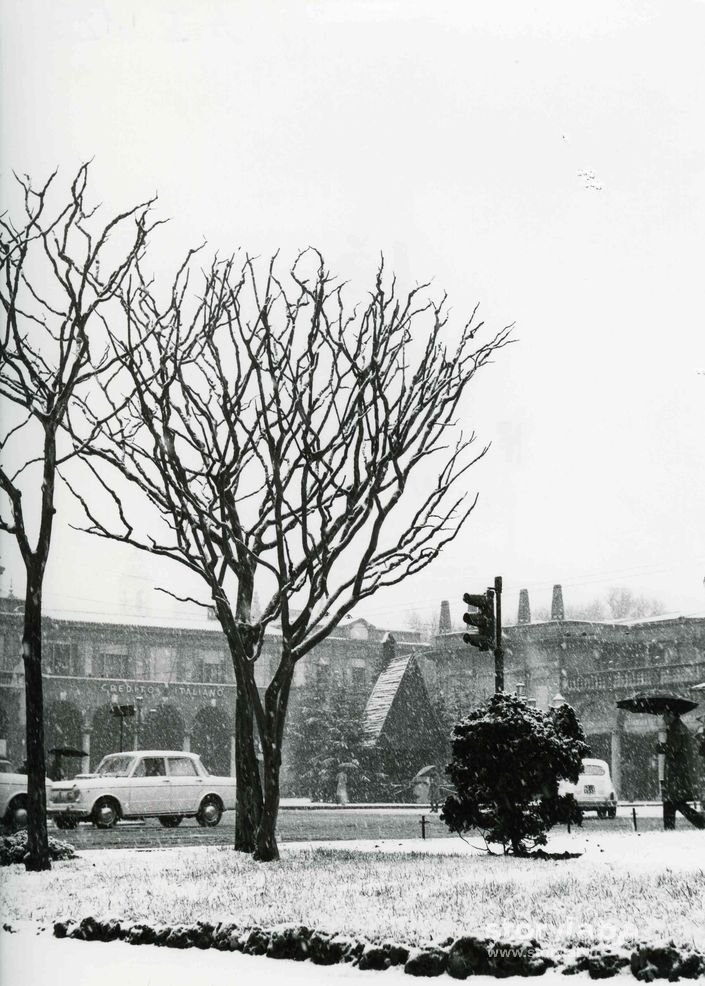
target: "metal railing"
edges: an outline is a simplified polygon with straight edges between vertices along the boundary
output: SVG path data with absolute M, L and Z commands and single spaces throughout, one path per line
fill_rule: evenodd
M 621 690 L 634 690 L 658 688 L 663 686 L 685 688 L 705 681 L 705 660 L 686 664 L 643 667 L 628 669 L 617 669 L 577 674 L 568 674 L 565 681 L 565 692 L 615 692 Z

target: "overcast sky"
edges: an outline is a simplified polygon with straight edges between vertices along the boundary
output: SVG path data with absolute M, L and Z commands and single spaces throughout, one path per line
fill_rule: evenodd
M 220 0 L 1 0 L 1 162 L 3 194 L 13 169 L 43 179 L 57 164 L 66 178 L 90 157 L 95 195 L 113 211 L 158 192 L 160 213 L 173 217 L 168 246 L 184 248 L 205 238 L 214 248 L 289 255 L 311 243 L 324 252 L 329 267 L 361 293 L 369 286 L 381 250 L 406 287 L 431 278 L 460 321 L 477 302 L 490 329 L 516 321 L 516 344 L 480 375 L 466 414 L 491 453 L 469 478 L 481 499 L 463 535 L 428 572 L 366 605 L 361 613 L 381 625 L 402 624 L 411 611 L 434 614 L 445 597 L 460 614 L 462 591 L 481 591 L 497 574 L 505 576 L 505 612 L 514 617 L 518 588 L 529 587 L 533 607 L 549 606 L 552 584 L 562 582 L 566 604 L 587 602 L 619 584 L 661 600 L 669 612 L 705 613 L 705 358 L 703 248 L 705 236 L 705 3 L 673 0 L 433 3 L 410 0 L 289 0 L 285 3 Z M 59 526 L 44 603 L 53 609 L 111 612 L 152 601 L 155 566 L 130 554 L 104 550 Z M 21 595 L 23 579 L 15 548 L 3 541 L 4 586 Z

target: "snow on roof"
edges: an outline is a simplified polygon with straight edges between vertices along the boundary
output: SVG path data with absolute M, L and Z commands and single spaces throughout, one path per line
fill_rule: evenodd
M 363 722 L 363 742 L 370 745 L 376 742 L 380 737 L 393 702 L 410 663 L 413 659 L 412 654 L 393 659 L 382 672 L 376 682 L 366 705 Z
M 224 635 L 219 621 L 199 614 L 190 615 L 166 614 L 150 615 L 123 613 L 111 613 L 91 611 L 59 610 L 45 609 L 43 618 L 60 623 L 73 623 L 131 628 L 137 627 L 141 628 L 165 630 L 188 630 L 204 633 L 213 633 L 219 636 Z M 281 636 L 281 631 L 268 626 L 264 631 L 268 635 Z

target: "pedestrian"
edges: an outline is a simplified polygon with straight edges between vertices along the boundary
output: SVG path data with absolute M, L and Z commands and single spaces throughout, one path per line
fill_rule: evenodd
M 696 747 L 698 755 L 696 758 L 696 776 L 698 779 L 697 787 L 699 791 L 700 805 L 701 810 L 705 811 L 705 716 L 700 716 L 698 720 L 700 724 L 695 734 Z
M 440 803 L 440 779 L 438 769 L 436 767 L 429 775 L 429 800 L 431 813 L 436 813 L 439 811 Z
M 690 804 L 694 799 L 693 787 L 692 738 L 690 732 L 677 713 L 667 708 L 663 715 L 663 721 L 666 728 L 666 741 L 657 747 L 658 753 L 665 754 L 665 766 L 662 790 L 663 812 L 663 824 L 665 830 L 674 830 L 676 826 L 676 810 L 680 812 L 694 827 L 705 829 L 705 816 L 699 812 Z

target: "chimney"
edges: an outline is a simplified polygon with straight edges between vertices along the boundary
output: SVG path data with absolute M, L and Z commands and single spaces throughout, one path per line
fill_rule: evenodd
M 563 621 L 565 617 L 562 593 L 562 588 L 559 584 L 553 586 L 553 592 L 551 610 L 551 621 Z
M 382 669 L 386 668 L 396 657 L 396 641 L 393 635 L 389 631 L 385 636 L 382 642 Z
M 438 633 L 441 634 L 452 632 L 452 627 L 449 600 L 442 600 L 441 605 Z
M 526 589 L 520 590 L 519 598 L 517 622 L 519 624 L 531 624 L 531 619 L 529 597 L 528 590 Z

